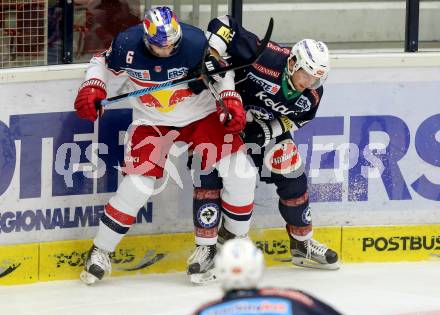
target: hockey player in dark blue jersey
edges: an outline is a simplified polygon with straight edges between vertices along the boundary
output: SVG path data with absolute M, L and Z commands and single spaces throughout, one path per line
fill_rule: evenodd
M 302 291 L 293 289 L 269 288 L 256 288 L 262 276 L 264 267 L 264 260 L 262 252 L 250 241 L 246 239 L 234 239 L 226 242 L 216 257 L 215 262 L 217 272 L 224 294 L 223 298 L 209 303 L 199 308 L 193 315 L 221 315 L 225 314 L 232 315 L 272 315 L 276 314 L 283 315 L 338 315 L 340 313 L 324 302 Z
M 312 238 L 313 231 L 306 176 L 304 172 L 304 165 L 291 133 L 303 126 L 315 117 L 323 94 L 323 84 L 329 72 L 329 54 L 326 45 L 322 42 L 310 39 L 304 39 L 295 44 L 292 49 L 284 48 L 273 42 L 269 42 L 260 59 L 251 66 L 235 71 L 236 90 L 240 92 L 247 115 L 247 124 L 243 132 L 243 136 L 255 165 L 259 168 L 260 178 L 264 182 L 276 185 L 279 198 L 279 210 L 286 223 L 286 228 L 290 241 L 292 261 L 295 265 L 323 269 L 339 269 L 338 256 L 336 252 Z M 212 20 L 209 24 L 207 35 L 212 49 L 218 53 L 218 57 L 227 60 L 230 64 L 241 63 L 254 55 L 259 43 L 257 36 L 241 27 L 232 17 L 224 16 Z M 218 204 L 216 197 L 223 186 L 221 179 L 214 173 L 200 175 L 200 185 L 195 187 L 193 206 L 195 215 L 208 204 Z M 218 243 L 231 238 L 246 236 L 252 212 L 229 211 L 223 208 L 223 223 L 218 232 Z M 195 220 L 196 230 L 212 239 L 216 237 L 217 226 L 210 226 L 211 231 L 204 231 L 200 220 Z

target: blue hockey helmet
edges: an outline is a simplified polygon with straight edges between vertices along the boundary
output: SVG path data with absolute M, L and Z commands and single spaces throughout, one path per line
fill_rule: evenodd
M 144 32 L 144 41 L 147 47 L 151 45 L 159 47 L 166 47 L 174 44 L 175 51 L 181 42 L 182 35 L 182 31 L 176 14 L 168 7 L 164 6 L 146 10 L 143 22 Z

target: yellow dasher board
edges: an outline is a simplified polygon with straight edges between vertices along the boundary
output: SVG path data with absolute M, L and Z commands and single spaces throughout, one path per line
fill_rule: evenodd
M 420 226 L 379 226 L 357 227 L 343 227 L 342 232 L 342 255 L 344 263 L 361 262 L 388 262 L 411 261 L 417 261 L 435 259 L 440 258 L 440 225 L 424 225 Z

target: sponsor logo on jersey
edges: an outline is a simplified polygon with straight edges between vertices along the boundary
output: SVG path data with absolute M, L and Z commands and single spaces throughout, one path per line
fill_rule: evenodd
M 254 117 L 261 120 L 270 120 L 274 119 L 274 115 L 269 111 L 266 109 L 265 108 L 252 105 L 248 105 L 244 107 L 246 112 L 251 112 L 253 116 Z
M 184 67 L 180 67 L 182 68 L 174 68 L 167 70 L 168 75 L 168 79 L 174 79 L 184 77 L 188 72 L 188 68 Z
M 255 69 L 261 73 L 272 77 L 277 78 L 280 76 L 280 72 L 266 67 L 261 65 L 262 64 L 254 63 L 256 64 L 252 64 L 252 65 Z
M 303 171 L 303 165 L 302 160 L 298 152 L 297 146 L 295 144 L 292 139 L 285 139 L 274 146 L 267 152 L 264 158 L 264 162 L 266 166 L 272 173 L 281 174 L 291 174 L 292 177 L 296 177 L 301 175 Z
M 250 72 L 250 73 L 247 74 L 247 78 L 263 88 L 263 90 L 273 95 L 274 95 L 280 90 L 280 86 L 264 79 L 259 77 L 254 74 Z
M 395 236 L 387 238 L 385 237 L 376 237 L 378 238 L 366 237 L 362 238 L 362 251 L 365 252 L 369 250 L 384 251 L 391 251 L 402 250 L 406 251 L 425 250 L 440 250 L 440 236 L 420 236 L 414 235 L 412 236 Z
M 311 107 L 311 103 L 309 99 L 306 96 L 302 95 L 301 95 L 296 102 L 295 105 L 301 109 L 301 112 L 308 111 L 309 111 Z
M 216 34 L 222 38 L 228 44 L 230 43 L 233 38 L 233 37 L 235 34 L 235 32 L 231 29 L 225 26 L 221 26 L 217 31 Z
M 281 53 L 285 55 L 289 55 L 290 53 L 290 49 L 286 48 L 283 48 L 271 42 L 269 42 L 267 46 L 270 49 L 277 52 Z
M 162 67 L 160 65 L 156 65 L 154 68 L 154 71 L 157 72 L 161 72 L 162 71 Z
M 161 112 L 169 112 L 173 110 L 178 103 L 182 102 L 185 98 L 193 96 L 193 94 L 190 88 L 186 88 L 184 89 L 165 89 L 149 93 L 150 94 L 141 95 L 139 98 L 144 105 L 149 107 L 153 107 L 157 110 Z M 134 83 L 140 86 L 145 87 L 151 87 L 157 85 L 150 82 L 142 82 L 132 78 L 130 78 Z
M 138 69 L 124 68 L 122 69 L 125 70 L 129 76 L 130 77 L 143 81 L 147 81 L 152 79 L 151 78 L 149 70 Z
M 280 102 L 275 102 L 266 95 L 264 91 L 261 91 L 254 95 L 260 100 L 268 107 L 277 112 L 279 112 L 283 114 L 284 115 L 288 115 L 296 112 L 292 110 L 290 110 L 284 105 Z
M 210 305 L 205 309 L 200 312 L 200 314 L 205 315 L 222 315 L 245 314 L 258 314 L 285 315 L 292 314 L 292 309 L 290 302 L 284 299 L 273 297 L 268 297 L 265 296 L 261 297 L 253 297 L 253 298 L 225 301 L 219 304 Z

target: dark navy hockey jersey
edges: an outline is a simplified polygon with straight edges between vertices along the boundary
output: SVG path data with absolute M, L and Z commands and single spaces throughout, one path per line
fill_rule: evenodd
M 193 315 L 251 315 L 339 315 L 340 313 L 325 303 L 310 295 L 298 290 L 289 289 L 267 288 L 256 290 L 241 290 L 228 292 L 223 299 L 212 302 L 203 306 L 196 311 Z
M 322 86 L 317 89 L 307 89 L 301 93 L 293 90 L 288 86 L 287 77 L 284 72 L 291 49 L 281 47 L 270 41 L 259 60 L 251 66 L 237 70 L 235 78 L 236 89 L 242 96 L 245 109 L 251 111 L 258 119 L 271 120 L 278 117 L 287 117 L 294 124 L 290 130 L 295 130 L 301 127 L 315 117 L 323 92 Z M 259 43 L 257 36 L 243 28 L 232 17 L 224 16 L 213 20 L 209 23 L 208 30 L 212 35 L 209 39 L 210 45 L 221 54 L 229 57 L 228 61 L 232 64 L 240 64 L 250 59 L 254 55 Z M 284 123 L 290 124 L 285 119 Z

